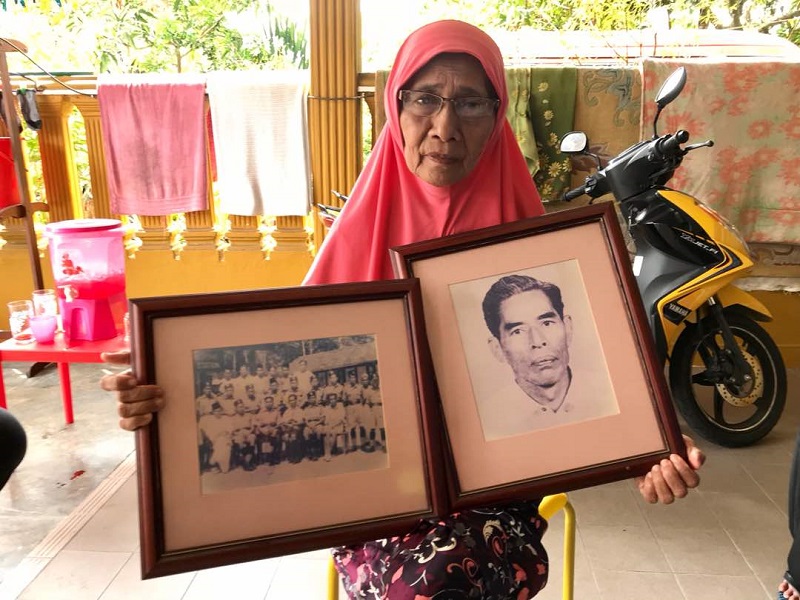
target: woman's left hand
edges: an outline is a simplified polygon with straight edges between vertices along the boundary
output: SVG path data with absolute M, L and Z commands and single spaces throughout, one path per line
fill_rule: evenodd
M 699 484 L 700 478 L 697 472 L 705 461 L 705 455 L 694 443 L 692 439 L 685 435 L 683 437 L 686 445 L 688 462 L 676 454 L 672 454 L 669 459 L 664 459 L 650 470 L 645 476 L 636 478 L 640 492 L 645 500 L 650 503 L 656 503 L 671 504 L 677 498 L 682 498 L 686 496 L 690 488 L 695 488 Z
M 778 589 L 783 594 L 782 598 L 785 600 L 796 600 L 800 599 L 800 593 L 795 587 L 791 585 L 785 580 L 781 582 L 781 583 Z

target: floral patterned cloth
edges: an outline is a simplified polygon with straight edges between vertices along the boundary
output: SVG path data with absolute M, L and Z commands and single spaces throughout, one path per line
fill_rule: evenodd
M 536 137 L 539 157 L 539 170 L 534 177 L 535 182 L 543 201 L 548 202 L 558 200 L 570 186 L 571 163 L 569 157 L 561 154 L 559 147 L 561 137 L 573 128 L 577 83 L 577 68 L 563 67 L 541 67 L 533 70 L 531 81 L 531 100 L 533 119 L 533 126 Z
M 505 70 L 506 79 L 509 95 L 509 103 L 506 115 L 528 166 L 529 172 L 533 178 L 540 166 L 536 138 L 533 127 L 531 109 L 531 81 L 532 69 L 527 67 L 510 67 Z
M 548 569 L 547 555 L 540 541 L 548 524 L 538 513 L 538 502 L 520 502 L 506 507 L 464 511 L 442 520 L 422 520 L 416 529 L 403 536 L 335 549 L 334 559 L 349 598 L 353 600 L 467 600 L 522 600 L 534 597 L 546 584 Z
M 628 147 L 639 141 L 640 137 L 641 99 L 641 77 L 638 67 L 581 67 L 579 70 L 574 124 L 573 129 L 586 132 L 590 143 L 590 151 L 606 162 Z M 585 181 L 585 177 L 597 169 L 597 161 L 589 156 L 572 156 L 573 176 L 571 187 L 576 187 Z
M 652 121 L 655 110 L 654 98 L 663 81 L 678 66 L 686 66 L 688 83 L 680 96 L 663 111 L 659 125 L 659 133 L 684 129 L 691 134 L 690 143 L 713 139 L 715 147 L 698 149 L 689 154 L 669 185 L 693 195 L 721 213 L 734 223 L 748 241 L 793 244 L 800 244 L 800 92 L 800 63 L 772 62 L 755 59 L 727 59 L 723 62 L 710 60 L 703 61 L 655 60 L 643 60 L 643 103 L 642 136 L 652 136 Z
M 571 166 L 569 158 L 560 154 L 559 145 L 561 137 L 573 128 L 578 70 L 572 67 L 556 66 L 506 68 L 506 77 L 509 94 L 508 118 L 543 201 L 548 202 L 557 200 L 570 185 Z

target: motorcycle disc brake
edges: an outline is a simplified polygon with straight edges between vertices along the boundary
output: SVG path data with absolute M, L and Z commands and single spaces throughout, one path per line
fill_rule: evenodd
M 728 403 L 737 407 L 743 407 L 751 405 L 755 402 L 762 396 L 764 387 L 764 381 L 762 369 L 759 361 L 751 354 L 741 348 L 742 355 L 746 362 L 750 365 L 752 379 L 748 385 L 742 386 L 741 392 L 738 394 L 730 387 L 724 384 L 716 384 L 716 388 L 722 398 Z

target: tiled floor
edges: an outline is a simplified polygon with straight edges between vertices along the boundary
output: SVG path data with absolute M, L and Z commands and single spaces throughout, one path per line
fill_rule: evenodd
M 87 364 L 76 378 L 77 420 L 72 428 L 62 427 L 57 384 L 23 379 L 7 367 L 6 378 L 17 377 L 15 389 L 9 391 L 10 406 L 19 410 L 36 447 L 0 497 L 0 549 L 4 554 L 0 599 L 136 599 L 193 600 L 203 598 L 313 599 L 325 597 L 327 552 L 323 551 L 144 581 L 139 579 L 136 495 L 131 436 L 117 432 L 113 404 L 106 394 L 93 390 L 102 366 Z M 769 437 L 754 447 L 732 450 L 701 443 L 708 456 L 700 488 L 672 506 L 645 505 L 630 481 L 573 492 L 569 495 L 577 511 L 576 599 L 617 600 L 652 598 L 660 600 L 699 600 L 709 598 L 732 600 L 772 599 L 784 568 L 789 541 L 786 512 L 787 477 L 795 433 L 800 425 L 800 368 L 789 373 L 789 398 L 783 420 Z M 551 555 L 551 584 L 536 599 L 552 600 L 560 597 L 562 519 L 557 516 L 545 539 Z M 80 494 L 75 482 L 97 471 L 91 494 Z M 13 543 L 31 546 L 15 561 L 5 557 Z M 26 529 L 31 522 L 39 526 L 33 542 L 14 532 Z M 87 473 L 71 481 L 66 475 L 74 470 L 80 457 Z M 30 507 L 19 505 L 26 493 L 34 499 Z M 35 421 L 29 405 L 37 403 L 36 416 L 50 424 Z M 80 495 L 82 500 L 66 512 L 71 500 Z M 82 438 L 91 446 L 80 450 Z M 40 415 L 48 410 L 49 420 Z
M 25 427 L 28 437 L 28 449 L 25 459 L 0 494 L 0 579 L 26 556 L 62 519 L 71 514 L 87 495 L 106 479 L 134 448 L 133 436 L 118 427 L 113 398 L 98 388 L 98 380 L 105 367 L 99 364 L 75 365 L 71 368 L 76 423 L 67 427 L 64 421 L 58 375 L 55 368 L 50 368 L 31 378 L 26 377 L 30 364 L 16 363 L 2 363 L 9 407 Z

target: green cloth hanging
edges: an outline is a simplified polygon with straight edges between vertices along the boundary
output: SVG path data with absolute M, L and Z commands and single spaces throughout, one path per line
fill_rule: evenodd
M 533 177 L 539 169 L 539 158 L 534 130 L 532 125 L 530 97 L 531 93 L 531 68 L 506 68 L 505 73 L 509 98 L 509 102 L 506 115 L 528 166 L 529 173 Z
M 573 129 L 576 101 L 578 74 L 577 68 L 561 66 L 531 68 L 530 79 L 530 112 L 533 116 L 532 123 L 538 153 L 539 167 L 533 178 L 544 202 L 558 201 L 571 184 L 571 163 L 569 157 L 561 154 L 559 147 L 561 137 Z

